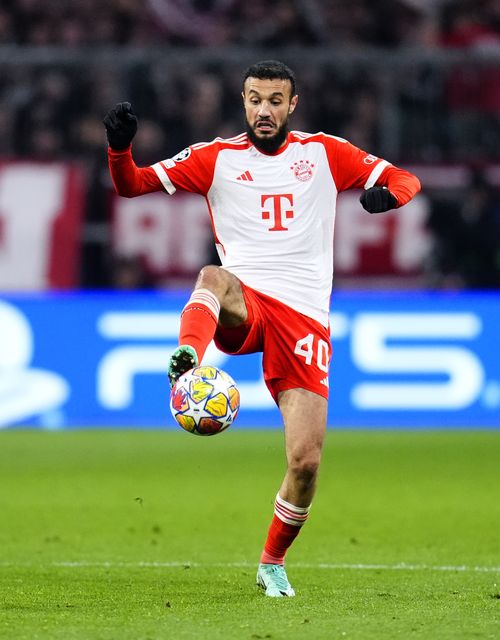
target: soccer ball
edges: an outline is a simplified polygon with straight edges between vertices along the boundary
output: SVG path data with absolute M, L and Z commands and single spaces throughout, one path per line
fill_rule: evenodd
M 171 391 L 170 406 L 173 417 L 183 429 L 197 435 L 206 436 L 214 435 L 227 429 L 235 420 L 240 406 L 240 395 L 234 380 L 225 372 L 213 366 L 199 366 L 188 371 L 179 377 Z

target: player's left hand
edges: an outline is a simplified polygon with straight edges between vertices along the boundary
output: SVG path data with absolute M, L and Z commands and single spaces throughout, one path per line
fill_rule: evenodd
M 396 208 L 398 203 L 396 197 L 385 187 L 374 186 L 364 191 L 360 198 L 360 202 L 364 209 L 370 213 L 377 213 L 384 212 L 388 210 Z

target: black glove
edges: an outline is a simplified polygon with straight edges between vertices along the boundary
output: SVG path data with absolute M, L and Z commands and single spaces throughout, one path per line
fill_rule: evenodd
M 386 187 L 379 187 L 375 186 L 364 191 L 360 198 L 360 202 L 364 209 L 370 213 L 380 213 L 395 208 L 397 205 L 397 200 Z
M 136 133 L 138 125 L 138 121 L 129 102 L 123 102 L 118 104 L 106 114 L 103 120 L 106 130 L 108 142 L 110 147 L 115 150 L 122 150 L 128 147 Z

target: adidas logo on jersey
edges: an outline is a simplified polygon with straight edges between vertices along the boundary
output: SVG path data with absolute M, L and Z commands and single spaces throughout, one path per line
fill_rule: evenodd
M 322 384 L 326 386 L 327 387 L 329 387 L 329 380 L 328 376 L 324 378 L 320 381 L 320 384 Z
M 248 170 L 236 178 L 237 180 L 246 181 L 253 181 L 253 178 L 249 171 Z

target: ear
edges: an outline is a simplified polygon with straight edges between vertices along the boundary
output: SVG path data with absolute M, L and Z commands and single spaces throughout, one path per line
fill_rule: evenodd
M 292 114 L 296 107 L 298 103 L 299 96 L 297 95 L 296 95 L 291 98 L 291 99 L 289 107 L 289 114 Z

